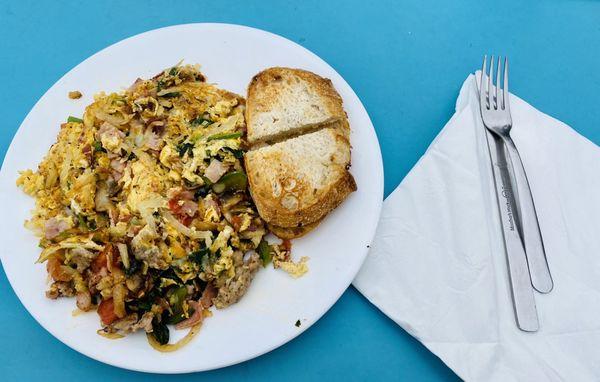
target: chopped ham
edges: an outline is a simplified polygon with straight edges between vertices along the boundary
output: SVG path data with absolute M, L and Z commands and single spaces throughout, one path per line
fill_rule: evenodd
M 180 188 L 172 188 L 167 191 L 167 196 L 171 199 L 189 200 L 193 200 L 194 196 L 194 193 L 188 190 L 183 190 Z
M 64 220 L 60 220 L 54 217 L 50 219 L 45 222 L 45 237 L 48 239 L 52 239 L 54 238 L 64 231 L 70 228 L 68 222 Z
M 168 196 L 171 198 L 168 203 L 169 208 L 182 224 L 188 227 L 198 210 L 198 204 L 193 200 L 194 194 L 190 191 L 187 190 L 183 191 L 179 189 L 172 189 L 168 191 Z
M 203 308 L 202 304 L 196 301 L 190 301 L 189 304 L 194 309 L 194 313 L 190 317 L 183 321 L 182 321 L 175 326 L 176 329 L 182 329 L 189 328 L 193 326 L 202 322 L 203 320 Z
M 181 212 L 186 214 L 191 217 L 195 215 L 198 210 L 198 204 L 192 201 L 188 200 L 187 200 L 180 204 L 180 210 Z
M 205 198 L 203 201 L 205 209 L 212 209 L 218 214 L 220 214 L 220 207 L 218 201 L 217 201 L 210 197 L 212 195 L 209 195 L 209 197 Z
M 193 200 L 194 196 L 194 192 L 188 190 L 184 190 L 179 192 L 179 197 L 180 199 L 189 200 Z
M 216 159 L 212 159 L 210 163 L 205 172 L 205 176 L 213 183 L 215 183 L 227 172 L 228 166 L 224 165 L 223 163 Z
M 161 137 L 153 131 L 149 130 L 145 135 L 145 143 L 148 148 L 157 151 L 161 149 L 161 145 L 163 141 Z M 160 121 L 155 121 L 158 122 Z
M 76 303 L 78 308 L 83 311 L 87 311 L 91 310 L 92 306 L 91 296 L 89 292 L 78 292 L 76 296 Z
M 111 151 L 118 151 L 121 145 L 122 141 L 125 137 L 125 133 L 124 133 L 108 122 L 104 122 L 100 127 L 97 133 L 99 139 L 102 143 L 103 147 Z
M 113 159 L 112 159 L 110 163 L 110 167 L 112 168 L 111 174 L 110 174 L 115 183 L 116 182 L 117 182 L 122 178 L 127 167 L 127 162 L 118 157 Z
M 213 301 L 212 301 L 217 295 L 218 290 L 216 289 L 212 283 L 209 283 L 204 290 L 201 297 L 200 302 L 203 306 L 205 308 L 209 308 L 213 305 Z
M 202 295 L 199 301 L 190 301 L 189 304 L 194 309 L 194 313 L 187 319 L 183 321 L 176 325 L 176 329 L 182 329 L 189 328 L 193 326 L 202 322 L 204 317 L 203 314 L 203 310 L 210 308 L 213 304 L 212 300 L 217 296 L 217 290 L 212 283 L 209 283 L 204 290 Z

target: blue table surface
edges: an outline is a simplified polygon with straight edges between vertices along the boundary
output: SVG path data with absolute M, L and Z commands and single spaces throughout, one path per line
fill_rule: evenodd
M 304 45 L 332 65 L 352 86 L 368 110 L 377 131 L 384 159 L 386 196 L 398 185 L 452 114 L 457 93 L 467 74 L 480 66 L 483 53 L 507 54 L 511 59 L 511 90 L 538 108 L 567 123 L 596 143 L 600 142 L 600 109 L 597 105 L 600 85 L 600 3 L 595 1 L 452 1 L 351 1 L 244 2 L 224 1 L 59 1 L 4 1 L 0 4 L 0 71 L 6 88 L 0 94 L 0 103 L 4 115 L 0 129 L 0 159 L 5 153 L 18 126 L 39 97 L 66 72 L 99 49 L 141 32 L 174 24 L 198 22 L 221 22 L 242 24 L 268 30 Z M 450 381 L 459 379 L 442 362 L 350 287 L 332 309 L 305 334 L 272 352 L 242 364 L 201 374 L 155 377 L 162 380 L 316 380 L 395 380 Z M 126 371 L 96 362 L 66 347 L 39 326 L 18 301 L 4 273 L 0 271 L 0 339 L 0 380 L 118 380 L 131 381 L 148 379 L 148 374 Z

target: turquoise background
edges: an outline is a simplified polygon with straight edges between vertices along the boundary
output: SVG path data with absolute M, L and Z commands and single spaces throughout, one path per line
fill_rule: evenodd
M 596 1 L 372 1 L 235 2 L 231 1 L 0 1 L 0 6 L 0 70 L 3 88 L 0 92 L 0 155 L 2 159 L 17 128 L 34 103 L 63 74 L 95 52 L 126 37 L 152 29 L 180 23 L 205 22 L 237 23 L 268 30 L 304 45 L 333 66 L 355 90 L 371 116 L 379 138 L 384 159 L 386 196 L 397 186 L 452 114 L 456 95 L 465 77 L 480 66 L 483 53 L 507 54 L 511 59 L 511 90 L 541 110 L 564 121 L 596 143 L 600 142 L 600 3 Z M 375 380 L 452 381 L 458 379 L 446 366 L 351 287 L 325 316 L 302 336 L 266 355 L 239 365 L 207 373 L 178 376 L 156 376 L 157 380 Z M 18 301 L 3 272 L 0 272 L 0 380 L 114 380 L 135 381 L 147 379 L 148 375 L 114 368 L 84 357 L 59 342 L 39 326 Z

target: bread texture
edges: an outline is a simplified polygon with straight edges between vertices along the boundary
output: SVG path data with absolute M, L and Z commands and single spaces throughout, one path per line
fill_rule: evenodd
M 246 111 L 247 139 L 251 147 L 244 157 L 245 166 L 252 196 L 259 213 L 274 234 L 285 239 L 300 237 L 313 229 L 351 193 L 357 189 L 355 181 L 348 170 L 350 166 L 350 128 L 346 114 L 343 109 L 342 100 L 330 81 L 308 71 L 276 67 L 268 69 L 256 75 L 249 86 Z
M 244 158 L 252 195 L 261 217 L 270 224 L 283 227 L 297 227 L 317 222 L 344 200 L 349 193 L 356 190 L 355 181 L 347 169 L 350 163 L 350 144 L 340 132 L 339 124 L 254 150 L 249 151 Z
M 347 120 L 342 104 L 342 100 L 329 79 L 326 79 L 304 70 L 276 67 L 265 70 L 254 76 L 248 88 L 248 100 L 246 109 L 247 133 L 247 140 L 251 145 L 263 142 L 270 142 L 279 141 L 289 137 L 302 134 L 311 130 L 338 120 Z

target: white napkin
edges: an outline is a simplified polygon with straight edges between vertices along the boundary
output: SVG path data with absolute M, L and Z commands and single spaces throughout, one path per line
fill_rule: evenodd
M 520 152 L 530 181 L 555 287 L 549 295 L 535 294 L 541 329 L 536 333 L 523 333 L 516 327 L 509 287 L 507 268 L 487 146 L 478 107 L 478 97 L 475 77 L 471 74 L 464 83 L 456 104 L 456 112 L 419 161 L 394 192 L 385 200 L 382 215 L 372 249 L 354 284 L 368 299 L 439 357 L 463 379 L 477 381 L 600 381 L 600 149 L 565 124 L 542 113 L 512 94 L 511 108 L 514 125 L 512 135 Z

